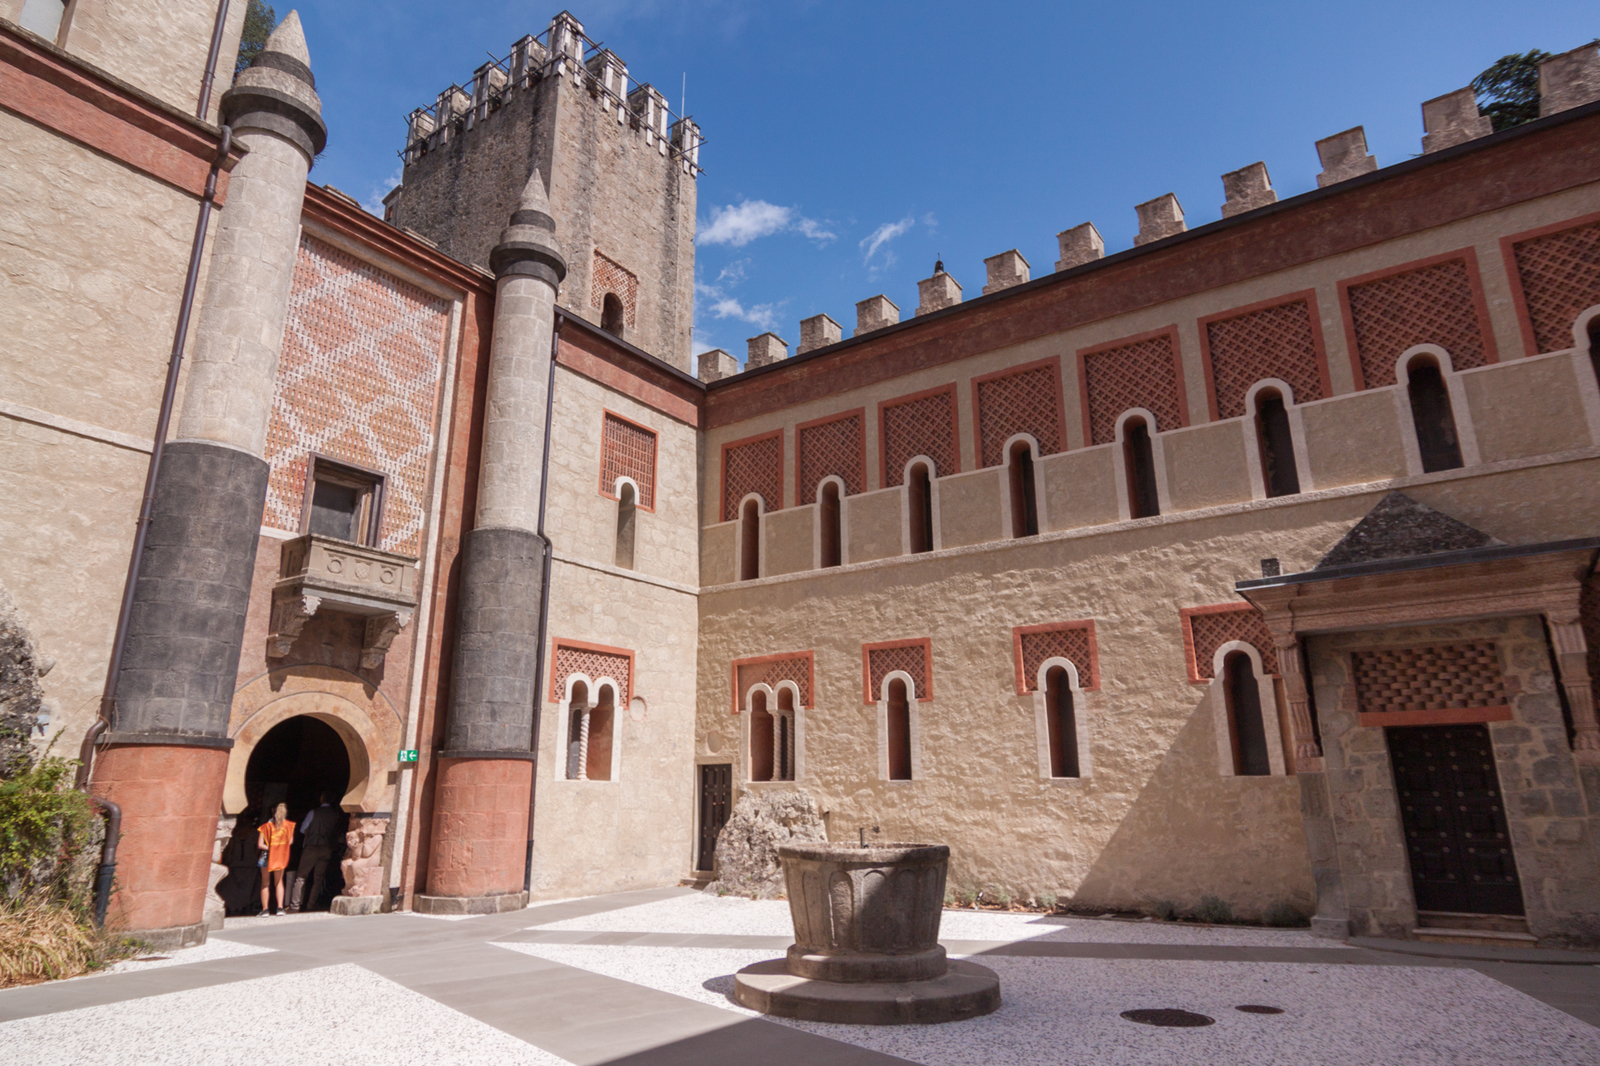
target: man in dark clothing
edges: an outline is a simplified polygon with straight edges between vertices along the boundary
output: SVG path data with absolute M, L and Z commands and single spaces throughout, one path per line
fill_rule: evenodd
M 309 812 L 301 822 L 302 850 L 288 909 L 292 913 L 305 909 L 314 909 L 323 891 L 327 868 L 333 853 L 339 820 L 339 810 L 332 806 L 332 793 L 321 792 L 319 806 Z M 312 876 L 311 892 L 303 897 L 308 873 Z

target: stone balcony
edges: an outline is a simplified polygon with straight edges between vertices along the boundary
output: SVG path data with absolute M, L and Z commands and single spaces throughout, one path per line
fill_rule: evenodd
M 320 610 L 366 617 L 361 663 L 367 670 L 380 666 L 394 637 L 410 622 L 417 604 L 416 559 L 370 547 L 311 533 L 282 544 L 279 578 L 274 587 L 271 623 L 267 641 L 268 658 L 285 658 L 305 625 Z

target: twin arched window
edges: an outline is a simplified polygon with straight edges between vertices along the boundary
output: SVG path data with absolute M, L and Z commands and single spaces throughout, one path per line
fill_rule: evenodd
M 615 689 L 609 684 L 603 683 L 598 686 L 598 698 L 594 704 L 589 703 L 589 688 L 583 681 L 575 681 L 568 707 L 567 756 L 566 777 L 570 780 L 610 781 L 611 777 L 615 718 Z
M 792 781 L 796 779 L 797 750 L 796 711 L 791 690 L 787 686 L 778 688 L 776 695 L 777 709 L 769 710 L 767 692 L 759 687 L 750 693 L 750 780 L 755 781 Z

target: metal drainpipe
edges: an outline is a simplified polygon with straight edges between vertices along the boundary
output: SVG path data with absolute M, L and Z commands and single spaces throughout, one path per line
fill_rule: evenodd
M 559 348 L 559 334 L 564 318 L 558 310 L 554 320 L 547 394 L 537 534 L 543 544 L 543 559 L 541 583 L 541 604 L 537 638 L 533 716 L 530 749 L 533 753 L 527 828 L 527 842 L 525 864 L 524 891 L 531 891 L 534 842 L 534 817 L 537 776 L 537 756 L 545 670 L 544 650 L 547 634 L 553 546 L 545 531 L 545 519 L 552 426 L 556 360 Z
M 115 692 L 153 504 L 153 494 L 173 410 L 177 384 L 198 282 L 198 276 L 220 169 L 231 148 L 232 128 L 223 124 L 219 144 L 203 190 L 179 312 L 139 515 L 98 718 L 90 727 L 81 746 L 75 788 L 88 791 L 97 738 L 109 729 L 115 706 Z M 94 891 L 94 922 L 103 927 L 113 884 L 122 815 L 119 804 L 91 794 L 90 800 L 105 811 L 106 830 Z M 230 0 L 220 0 L 195 116 L 204 123 L 210 101 Z

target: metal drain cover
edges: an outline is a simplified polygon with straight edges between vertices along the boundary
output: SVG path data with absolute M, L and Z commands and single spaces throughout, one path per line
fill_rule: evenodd
M 1215 1019 L 1205 1015 L 1178 1009 L 1137 1009 L 1121 1012 L 1121 1018 L 1137 1023 L 1165 1027 L 1201 1027 L 1215 1024 Z
M 1235 1009 L 1242 1012 L 1257 1014 L 1283 1014 L 1285 1009 L 1271 1006 L 1255 1004 L 1238 1005 Z

